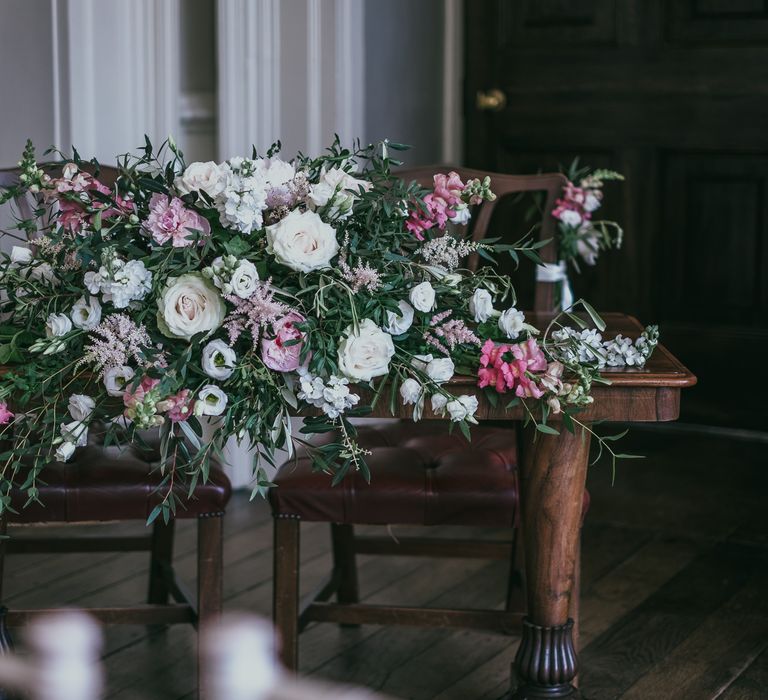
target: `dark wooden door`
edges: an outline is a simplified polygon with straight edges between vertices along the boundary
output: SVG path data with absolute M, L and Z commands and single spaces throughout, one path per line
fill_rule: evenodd
M 622 222 L 627 233 L 623 250 L 605 254 L 596 268 L 575 279 L 576 290 L 606 310 L 623 310 L 661 325 L 662 340 L 699 375 L 700 385 L 684 399 L 684 417 L 692 421 L 766 429 L 768 413 L 763 409 L 768 374 L 768 2 L 758 0 L 466 0 L 465 159 L 469 166 L 519 173 L 555 168 L 578 154 L 590 165 L 611 167 L 625 174 L 626 182 L 606 190 L 606 214 Z M 498 112 L 478 109 L 476 94 L 494 88 L 504 91 L 506 106 Z M 723 396 L 739 396 L 741 411 Z

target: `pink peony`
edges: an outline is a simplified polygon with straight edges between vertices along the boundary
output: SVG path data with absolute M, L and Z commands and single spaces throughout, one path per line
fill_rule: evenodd
M 303 334 L 294 324 L 305 321 L 304 317 L 295 312 L 290 312 L 272 324 L 274 338 L 263 338 L 261 342 L 261 356 L 265 365 L 271 369 L 282 372 L 288 372 L 296 370 L 300 364 L 300 356 L 303 345 Z M 290 341 L 301 341 L 286 346 L 286 344 Z
M 14 413 L 9 410 L 6 401 L 0 401 L 0 425 L 6 425 L 10 423 L 14 417 Z
M 191 399 L 189 389 L 183 389 L 176 394 L 167 398 L 164 402 L 170 407 L 166 408 L 168 418 L 173 422 L 179 422 L 187 420 L 193 413 L 195 401 Z
M 185 247 L 193 244 L 193 240 L 189 238 L 195 231 L 199 231 L 206 236 L 210 234 L 210 224 L 206 219 L 196 212 L 186 207 L 181 199 L 175 197 L 170 199 L 167 196 L 155 193 L 150 200 L 150 213 L 144 225 L 157 243 L 164 244 L 171 239 L 173 247 Z
M 125 390 L 123 397 L 124 405 L 129 408 L 143 401 L 146 395 L 156 387 L 160 383 L 159 379 L 144 377 L 138 387 L 133 391 L 130 386 Z

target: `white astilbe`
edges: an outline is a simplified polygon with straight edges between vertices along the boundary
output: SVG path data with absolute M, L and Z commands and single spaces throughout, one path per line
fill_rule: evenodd
M 347 379 L 333 375 L 326 381 L 304 369 L 299 369 L 300 389 L 296 396 L 310 405 L 320 409 L 329 417 L 333 419 L 338 417 L 348 409 L 354 407 L 360 400 L 359 395 L 350 392 Z
M 262 169 L 258 167 L 253 160 L 237 157 L 223 164 L 222 168 L 226 176 L 226 185 L 222 192 L 214 197 L 222 226 L 248 234 L 263 227 L 263 211 L 266 207 L 267 192 L 269 186 Z
M 152 342 L 146 328 L 142 325 L 138 325 L 124 314 L 112 314 L 106 318 L 89 333 L 91 342 L 83 348 L 83 357 L 77 362 L 77 366 L 87 365 L 92 367 L 99 372 L 99 376 L 103 377 L 105 371 L 112 368 L 123 367 L 132 363 L 141 366 L 147 366 L 149 362 L 145 355 L 145 351 L 152 347 Z
M 445 235 L 426 242 L 418 249 L 418 254 L 424 259 L 427 264 L 445 268 L 450 271 L 458 268 L 463 258 L 474 252 L 481 246 L 477 243 Z

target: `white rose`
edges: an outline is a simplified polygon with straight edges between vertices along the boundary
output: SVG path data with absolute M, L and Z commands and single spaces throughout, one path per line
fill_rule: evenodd
M 234 366 L 236 362 L 236 355 L 233 349 L 220 339 L 216 339 L 207 344 L 203 349 L 202 354 L 202 368 L 205 373 L 212 378 L 222 380 L 229 378 L 234 371 Z
M 218 387 L 214 385 L 206 385 L 199 391 L 194 410 L 195 415 L 217 416 L 222 414 L 226 408 L 228 400 L 227 395 Z
M 206 192 L 212 199 L 223 191 L 227 183 L 226 174 L 219 165 L 212 161 L 206 162 L 194 162 L 187 167 L 183 174 L 177 177 L 174 182 L 176 189 L 183 195 L 198 191 Z
M 466 420 L 470 422 L 476 422 L 474 415 L 478 408 L 478 401 L 476 397 L 469 395 L 463 395 L 446 403 L 446 409 L 450 416 L 451 421 L 458 422 L 462 420 Z
M 388 310 L 387 315 L 388 323 L 384 330 L 392 335 L 401 335 L 407 332 L 413 323 L 414 313 L 414 309 L 408 302 L 401 300 L 398 304 L 400 311 L 399 315 L 392 311 Z
M 11 250 L 10 259 L 12 263 L 23 265 L 30 263 L 32 261 L 33 257 L 32 251 L 27 246 L 13 246 Z
M 296 173 L 295 167 L 291 163 L 284 161 L 277 156 L 272 158 L 261 158 L 255 161 L 256 170 L 260 172 L 266 182 L 272 187 L 279 187 L 287 184 L 295 177 Z
M 432 410 L 435 415 L 440 416 L 444 415 L 446 407 L 448 401 L 447 397 L 441 394 L 435 394 L 431 395 L 431 404 Z
M 338 360 L 339 368 L 345 376 L 354 381 L 369 381 L 375 377 L 385 375 L 389 372 L 389 362 L 395 351 L 391 335 L 383 331 L 371 319 L 364 319 L 359 324 L 358 333 L 354 332 L 353 326 L 349 326 L 345 331 L 345 337 L 340 341 L 338 349 Z
M 94 399 L 89 396 L 81 394 L 74 394 L 69 397 L 68 409 L 71 416 L 78 421 L 85 421 L 89 419 L 96 405 Z
M 410 301 L 414 308 L 423 312 L 427 312 L 431 310 L 435 303 L 435 292 L 432 286 L 428 281 L 424 281 L 411 289 L 409 295 Z
M 83 422 L 79 420 L 75 420 L 68 423 L 61 423 L 61 434 L 65 441 L 72 443 L 77 447 L 84 446 L 87 444 L 88 432 L 88 426 Z
M 126 385 L 134 378 L 135 374 L 134 370 L 126 365 L 119 367 L 114 367 L 107 369 L 104 373 L 103 383 L 109 395 L 115 397 L 123 397 Z
M 560 214 L 560 219 L 565 225 L 573 227 L 577 227 L 581 224 L 582 220 L 581 216 L 576 210 L 567 209 Z
M 73 324 L 79 329 L 91 331 L 100 323 L 102 313 L 102 309 L 100 303 L 94 296 L 90 296 L 86 303 L 85 297 L 81 296 L 79 300 L 74 305 L 70 313 Z
M 72 330 L 72 322 L 65 314 L 61 313 L 57 314 L 53 313 L 47 319 L 45 328 L 47 337 L 56 337 L 65 335 Z
M 516 339 L 526 327 L 524 314 L 513 307 L 504 311 L 499 318 L 498 325 L 501 331 L 510 339 Z
M 431 380 L 438 384 L 444 383 L 451 379 L 455 370 L 454 362 L 449 358 L 438 358 L 430 361 L 426 367 L 426 373 Z
M 198 273 L 188 273 L 175 278 L 169 278 L 166 285 L 158 299 L 159 310 L 157 316 L 159 329 L 167 336 L 189 340 L 198 333 L 212 331 L 219 327 L 223 321 L 226 313 L 225 305 L 214 285 Z
M 335 229 L 325 222 L 315 213 L 310 211 L 304 212 L 294 210 L 276 224 L 267 227 L 267 252 L 274 254 L 277 261 L 296 271 L 305 272 L 329 268 L 331 259 L 339 252 Z
M 67 462 L 71 458 L 75 451 L 75 445 L 71 442 L 65 441 L 56 448 L 55 455 L 55 459 L 60 462 Z
M 311 186 L 308 194 L 307 201 L 311 208 L 316 209 L 324 207 L 331 202 L 331 206 L 326 210 L 327 217 L 345 219 L 351 214 L 353 205 L 361 191 L 368 191 L 372 186 L 370 182 L 356 178 L 339 167 L 334 167 L 326 171 L 322 170 L 318 183 Z
M 404 405 L 416 404 L 420 397 L 422 390 L 421 384 L 416 380 L 412 378 L 408 378 L 402 382 L 399 392 Z
M 469 309 L 477 323 L 482 323 L 488 320 L 494 312 L 492 296 L 486 289 L 477 288 L 469 302 Z
M 251 262 L 247 260 L 241 260 L 233 272 L 229 282 L 233 293 L 242 299 L 246 299 L 252 295 L 256 289 L 259 278 L 256 266 Z

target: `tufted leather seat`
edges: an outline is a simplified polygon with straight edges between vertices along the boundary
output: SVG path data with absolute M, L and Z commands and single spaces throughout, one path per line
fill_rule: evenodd
M 152 510 L 163 497 L 156 491 L 163 475 L 149 463 L 157 459 L 156 446 L 150 442 L 150 451 L 143 453 L 133 448 L 91 444 L 77 451 L 71 462 L 50 464 L 43 469 L 38 479 L 40 503 L 33 503 L 25 508 L 26 494 L 15 488 L 11 493 L 12 505 L 16 513 L 9 512 L 9 523 L 67 522 L 125 520 L 146 520 Z M 226 475 L 218 468 L 212 468 L 208 482 L 198 484 L 193 499 L 186 499 L 186 488 L 181 494 L 181 503 L 175 514 L 180 518 L 195 518 L 204 515 L 222 514 L 230 497 L 231 487 Z
M 297 517 L 304 520 L 356 524 L 408 524 L 429 525 L 452 524 L 494 527 L 512 527 L 516 516 L 518 496 L 515 466 L 517 459 L 514 429 L 482 426 L 473 426 L 470 444 L 457 429 L 449 435 L 447 423 L 441 421 L 399 422 L 360 427 L 359 444 L 373 452 L 366 460 L 372 472 L 372 483 L 368 484 L 359 473 L 349 475 L 334 487 L 327 473 L 313 472 L 311 458 L 305 451 L 282 466 L 274 480 L 277 486 L 270 491 L 273 513 L 279 517 Z M 333 433 L 316 436 L 312 444 L 321 445 L 335 440 Z

